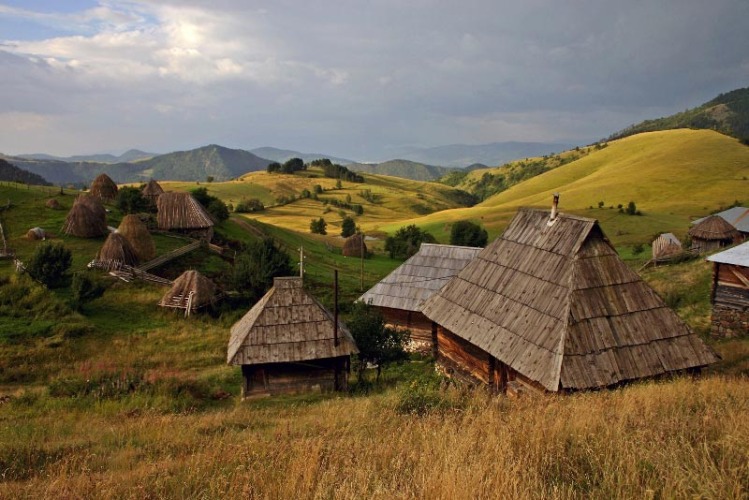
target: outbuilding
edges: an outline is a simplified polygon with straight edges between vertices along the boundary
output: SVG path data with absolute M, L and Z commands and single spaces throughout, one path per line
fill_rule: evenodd
M 713 263 L 713 283 L 711 297 L 712 308 L 711 329 L 712 334 L 721 337 L 729 337 L 744 336 L 749 334 L 749 242 L 747 242 L 711 256 L 706 259 Z

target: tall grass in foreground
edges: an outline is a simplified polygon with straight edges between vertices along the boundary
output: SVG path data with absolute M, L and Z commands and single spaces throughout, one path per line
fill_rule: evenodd
M 635 385 L 619 390 L 560 397 L 487 398 L 483 393 L 472 394 L 456 408 L 441 404 L 440 410 L 417 416 L 396 412 L 401 396 L 397 389 L 365 398 L 324 399 L 318 402 L 260 401 L 239 403 L 221 410 L 198 413 L 163 414 L 150 411 L 126 411 L 125 401 L 105 401 L 91 408 L 49 408 L 64 403 L 49 397 L 19 397 L 0 407 L 0 473 L 0 497 L 166 497 L 189 498 L 245 497 L 258 498 L 467 498 L 592 497 L 596 498 L 671 497 L 746 498 L 749 491 L 749 380 L 715 377 L 694 381 L 688 379 Z M 448 402 L 457 397 L 449 392 L 442 395 Z

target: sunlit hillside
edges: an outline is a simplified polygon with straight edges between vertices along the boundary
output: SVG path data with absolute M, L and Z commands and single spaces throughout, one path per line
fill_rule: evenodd
M 737 140 L 711 131 L 681 129 L 641 134 L 609 143 L 607 148 L 594 151 L 580 159 L 518 184 L 474 207 L 448 211 L 402 222 L 381 226 L 383 230 L 392 231 L 406 223 L 416 223 L 444 238 L 450 223 L 455 220 L 470 219 L 480 221 L 496 236 L 520 206 L 549 207 L 553 192 L 561 192 L 561 210 L 599 219 L 613 242 L 627 244 L 647 241 L 654 232 L 671 231 L 684 236 L 692 218 L 707 214 L 737 201 L 746 203 L 749 199 L 749 148 Z M 643 215 L 632 216 L 619 213 L 618 205 L 626 206 L 632 200 Z M 604 208 L 597 208 L 601 201 Z

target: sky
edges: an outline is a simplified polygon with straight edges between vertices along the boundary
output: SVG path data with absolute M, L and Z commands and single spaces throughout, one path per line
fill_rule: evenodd
M 213 144 L 246 149 L 270 146 L 361 160 L 385 159 L 404 148 L 511 141 L 589 143 L 644 119 L 660 117 L 698 105 L 726 91 L 749 86 L 749 0 L 567 0 L 486 1 L 388 0 L 333 1 L 169 0 L 0 0 L 0 153 L 44 153 L 62 155 L 123 152 L 131 147 L 159 154 Z

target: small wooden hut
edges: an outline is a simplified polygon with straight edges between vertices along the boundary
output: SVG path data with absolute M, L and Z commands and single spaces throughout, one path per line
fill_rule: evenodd
M 46 201 L 45 205 L 46 207 L 51 209 L 58 210 L 61 208 L 60 204 L 57 199 L 51 198 Z
M 652 242 L 652 260 L 654 263 L 665 262 L 671 260 L 684 253 L 681 242 L 678 239 L 673 233 L 662 233 Z
M 203 207 L 190 193 L 182 192 L 166 192 L 159 196 L 157 202 L 157 222 L 159 229 L 184 233 L 208 241 L 212 240 L 214 222 L 210 216 Z
M 130 214 L 123 217 L 117 231 L 128 241 L 140 262 L 146 262 L 152 259 L 156 256 L 156 249 L 154 241 L 146 226 L 137 215 Z
M 127 239 L 122 235 L 116 232 L 109 234 L 98 253 L 95 260 L 99 267 L 108 270 L 113 270 L 120 269 L 123 265 L 134 266 L 138 264 L 138 258 L 134 250 Z
M 215 285 L 212 281 L 195 270 L 188 270 L 183 273 L 174 281 L 172 286 L 169 291 L 165 293 L 158 305 L 163 307 L 181 309 L 185 310 L 185 316 L 188 316 L 192 313 L 200 309 L 213 304 L 217 299 L 217 289 Z
M 698 253 L 705 253 L 715 251 L 741 241 L 741 234 L 731 224 L 721 217 L 716 215 L 712 215 L 703 219 L 689 230 L 689 234 L 692 240 L 692 250 Z
M 749 335 L 749 242 L 747 242 L 711 256 L 706 259 L 713 262 L 713 284 L 711 296 L 712 307 L 711 332 L 715 336 L 726 337 L 744 336 Z
M 106 222 L 106 212 L 100 199 L 89 195 L 81 194 L 76 199 L 67 215 L 63 228 L 64 233 L 70 235 L 85 238 L 93 238 L 102 236 L 108 234 L 108 228 Z
M 369 290 L 357 300 L 378 308 L 389 326 L 410 329 L 411 335 L 412 347 L 422 350 L 432 348 L 434 341 L 432 334 L 432 321 L 424 316 L 421 311 L 424 302 L 441 288 L 479 254 L 481 248 L 423 243 L 418 252 Z
M 116 197 L 118 192 L 118 188 L 115 182 L 106 174 L 102 173 L 94 179 L 89 190 L 91 195 L 99 198 L 103 201 L 112 202 Z
M 360 233 L 356 233 L 345 240 L 344 245 L 342 250 L 342 254 L 347 257 L 355 257 L 359 258 L 363 256 L 366 257 L 367 253 L 367 248 L 364 239 L 364 235 Z
M 298 277 L 275 278 L 273 287 L 249 311 L 245 316 L 232 326 L 226 362 L 233 365 L 241 365 L 244 378 L 243 396 L 271 395 L 311 391 L 344 390 L 347 386 L 351 354 L 356 354 L 358 350 L 350 333 L 341 322 L 336 323 L 333 315 L 303 289 L 302 279 Z
M 722 218 L 740 232 L 745 239 L 749 234 L 749 208 L 738 206 L 713 214 Z M 698 219 L 692 222 L 692 226 L 701 223 L 705 218 L 701 219 Z
M 147 199 L 153 206 L 157 206 L 157 201 L 160 195 L 164 193 L 163 189 L 157 181 L 151 179 L 142 190 L 143 197 Z
M 440 366 L 455 377 L 487 385 L 495 391 L 534 389 L 553 392 L 563 392 L 607 387 L 633 380 L 676 372 L 696 370 L 716 361 L 716 356 L 634 271 L 621 261 L 596 220 L 557 213 L 555 207 L 551 212 L 521 208 L 503 234 L 488 246 L 444 287 L 424 303 L 423 314 L 435 322 L 437 359 Z

